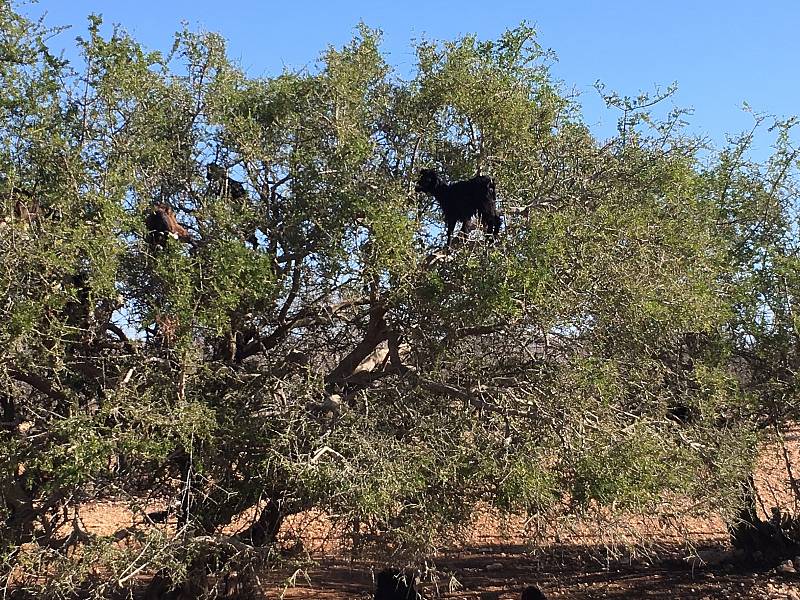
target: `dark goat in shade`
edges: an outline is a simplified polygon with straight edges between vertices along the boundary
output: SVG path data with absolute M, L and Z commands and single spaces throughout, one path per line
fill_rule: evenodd
M 245 189 L 242 183 L 229 177 L 226 170 L 216 163 L 210 163 L 207 167 L 207 177 L 208 181 L 215 185 L 217 194 L 223 196 L 229 195 L 231 199 L 238 200 L 244 198 L 247 194 Z
M 38 201 L 31 192 L 18 188 L 14 187 L 10 196 L 17 198 L 14 205 L 14 216 L 30 224 L 38 221 L 42 213 L 42 209 Z
M 211 185 L 211 191 L 221 197 L 228 197 L 233 200 L 242 200 L 248 197 L 247 191 L 242 183 L 228 176 L 226 169 L 215 163 L 209 163 L 206 168 L 207 172 L 206 176 Z M 258 239 L 256 233 L 257 225 L 253 223 L 246 224 L 245 240 L 251 244 L 254 249 L 258 249 Z
M 547 600 L 546 596 L 541 591 L 538 587 L 534 586 L 529 586 L 523 591 L 521 596 L 521 600 Z
M 34 193 L 25 189 L 13 187 L 10 194 L 7 195 L 13 200 L 15 199 L 13 210 L 14 217 L 20 220 L 27 225 L 33 225 L 41 222 L 45 218 L 57 220 L 61 215 L 59 210 L 42 204 Z
M 414 584 L 413 577 L 407 576 L 397 569 L 385 569 L 376 576 L 376 587 L 374 600 L 422 600 L 422 596 L 417 592 Z
M 496 209 L 496 193 L 494 181 L 490 178 L 485 176 L 476 176 L 470 179 L 451 183 L 445 183 L 434 169 L 422 169 L 415 190 L 434 196 L 442 208 L 447 228 L 447 245 L 450 245 L 454 228 L 458 221 L 462 223 L 462 230 L 466 230 L 467 224 L 474 216 L 478 215 L 487 233 L 495 236 L 500 232 L 501 218 Z

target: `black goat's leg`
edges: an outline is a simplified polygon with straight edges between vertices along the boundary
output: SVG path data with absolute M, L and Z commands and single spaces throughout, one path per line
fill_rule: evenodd
M 475 223 L 473 218 L 469 218 L 463 222 L 461 230 L 464 235 L 468 236 L 471 231 L 475 228 Z
M 500 219 L 499 215 L 493 214 L 487 214 L 481 216 L 481 222 L 485 233 L 495 239 L 499 233 L 500 225 Z
M 451 246 L 453 232 L 456 224 L 456 221 L 447 220 L 447 247 Z

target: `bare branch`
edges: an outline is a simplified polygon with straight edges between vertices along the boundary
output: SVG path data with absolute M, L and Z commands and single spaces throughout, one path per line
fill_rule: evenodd
M 380 302 L 371 307 L 369 321 L 364 339 L 347 355 L 343 358 L 335 368 L 326 376 L 325 381 L 328 386 L 344 380 L 351 375 L 362 361 L 374 351 L 379 344 L 388 339 L 389 331 L 384 318 L 387 310 Z
M 53 387 L 51 383 L 40 377 L 30 373 L 26 373 L 13 367 L 8 369 L 9 376 L 16 380 L 27 384 L 55 400 L 59 402 L 69 402 L 69 397 L 63 392 Z

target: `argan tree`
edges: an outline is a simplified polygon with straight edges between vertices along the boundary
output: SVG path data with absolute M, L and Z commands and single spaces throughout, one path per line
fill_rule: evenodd
M 75 594 L 111 595 L 157 573 L 150 592 L 180 587 L 185 597 L 214 593 L 218 575 L 274 564 L 280 527 L 292 515 L 315 509 L 352 534 L 349 547 L 422 553 L 471 524 L 477 507 L 556 518 L 599 508 L 658 511 L 665 499 L 690 498 L 699 509 L 736 508 L 760 437 L 792 416 L 796 366 L 796 222 L 792 216 L 796 159 L 785 122 L 776 156 L 765 166 L 748 164 L 746 139 L 713 156 L 681 130 L 681 111 L 659 118 L 650 112 L 655 98 L 606 97 L 621 116 L 618 136 L 598 141 L 581 119 L 579 107 L 553 80 L 533 29 L 523 24 L 493 41 L 419 42 L 413 77 L 399 77 L 381 54 L 379 33 L 362 26 L 348 46 L 327 49 L 314 69 L 253 79 L 228 59 L 220 36 L 182 31 L 168 54 L 147 51 L 120 28 L 104 38 L 99 17 L 90 17 L 89 38 L 77 40 L 83 60 L 71 65 L 46 49 L 47 27 L 23 17 L 5 0 L 0 5 L 0 184 L 3 200 L 0 261 L 0 554 L 5 583 L 14 593 L 56 598 Z M 413 192 L 421 168 L 435 168 L 455 180 L 481 173 L 495 179 L 505 228 L 494 242 L 475 231 L 444 251 L 440 212 L 430 199 Z M 105 538 L 85 531 L 80 515 L 106 498 L 128 503 L 136 522 Z M 187 235 L 155 237 L 145 224 L 155 205 L 170 207 Z

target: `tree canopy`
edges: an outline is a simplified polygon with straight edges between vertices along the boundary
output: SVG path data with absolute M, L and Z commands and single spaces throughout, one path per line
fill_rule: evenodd
M 47 25 L 27 19 L 4 0 L 0 2 L 0 466 L 0 571 L 40 597 L 64 597 L 80 588 L 104 595 L 142 571 L 181 573 L 211 555 L 225 558 L 231 522 L 254 515 L 233 537 L 265 561 L 284 518 L 318 509 L 380 547 L 425 552 L 470 523 L 479 504 L 510 513 L 562 517 L 600 508 L 658 511 L 665 498 L 688 498 L 701 510 L 736 511 L 760 440 L 797 418 L 798 320 L 797 149 L 791 141 L 795 121 L 756 117 L 754 131 L 770 127 L 775 151 L 763 164 L 751 159 L 752 131 L 716 150 L 683 132 L 684 111 L 657 116 L 667 94 L 629 98 L 602 91 L 620 118 L 617 136 L 599 140 L 582 119 L 579 105 L 548 72 L 551 58 L 525 23 L 488 42 L 471 35 L 447 42 L 419 41 L 412 76 L 401 77 L 382 54 L 380 32 L 361 25 L 348 45 L 323 51 L 316 68 L 254 79 L 226 56 L 225 41 L 217 34 L 180 31 L 169 53 L 149 51 L 119 27 L 104 38 L 99 17 L 91 17 L 88 37 L 77 40 L 83 60 L 71 65 L 47 49 Z M 435 168 L 454 181 L 479 173 L 493 177 L 505 226 L 494 242 L 475 230 L 444 252 L 440 210 L 430 199 L 413 192 L 421 168 Z M 80 508 L 105 498 L 125 499 L 145 523 L 112 537 L 89 536 L 80 526 Z M 170 205 L 192 240 L 151 243 L 144 221 L 155 203 Z M 162 501 L 172 527 L 159 527 L 143 514 L 147 498 Z M 211 163 L 226 171 L 214 179 Z

